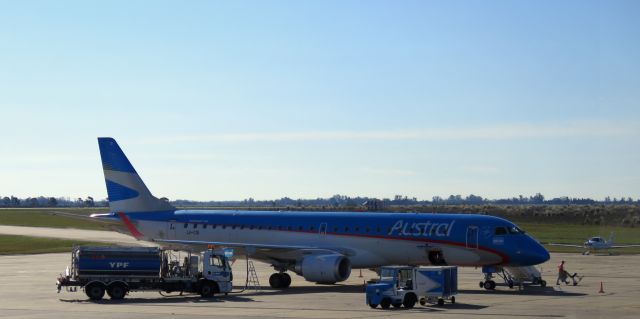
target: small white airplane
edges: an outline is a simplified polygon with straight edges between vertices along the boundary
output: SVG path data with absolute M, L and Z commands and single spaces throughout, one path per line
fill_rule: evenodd
M 596 253 L 597 251 L 601 251 L 606 250 L 609 255 L 611 255 L 611 249 L 625 248 L 632 247 L 640 247 L 640 244 L 614 245 L 614 235 L 612 231 L 608 240 L 606 240 L 600 236 L 595 236 L 590 238 L 581 245 L 573 244 L 551 243 L 548 245 L 557 246 L 583 248 L 586 250 L 583 253 L 583 255 L 588 255 L 592 252 Z

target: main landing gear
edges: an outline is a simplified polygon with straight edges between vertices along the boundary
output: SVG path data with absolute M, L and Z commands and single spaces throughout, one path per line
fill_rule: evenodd
M 270 276 L 269 281 L 271 288 L 280 289 L 289 287 L 291 283 L 291 278 L 289 274 L 284 272 L 280 272 L 282 273 L 275 273 Z

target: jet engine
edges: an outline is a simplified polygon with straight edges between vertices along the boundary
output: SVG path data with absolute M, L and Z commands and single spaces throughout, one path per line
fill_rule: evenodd
M 328 255 L 312 255 L 304 257 L 295 267 L 295 272 L 304 277 L 306 281 L 329 284 L 347 280 L 351 272 L 351 263 L 347 257 L 339 254 L 332 254 Z

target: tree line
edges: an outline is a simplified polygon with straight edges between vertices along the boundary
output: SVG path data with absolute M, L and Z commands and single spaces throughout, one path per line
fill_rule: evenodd
M 373 202 L 377 202 L 384 206 L 445 205 L 482 205 L 486 204 L 501 205 L 534 205 L 538 204 L 555 205 L 587 205 L 596 204 L 617 205 L 640 204 L 640 199 L 635 200 L 630 197 L 607 197 L 603 200 L 597 200 L 589 198 L 556 197 L 548 199 L 539 192 L 531 196 L 520 195 L 516 197 L 497 199 L 490 199 L 471 194 L 464 197 L 460 195 L 451 195 L 447 197 L 433 196 L 431 200 L 419 200 L 415 197 L 396 195 L 392 198 L 384 198 L 380 199 L 371 197 L 336 195 L 328 198 L 302 199 L 293 199 L 288 197 L 272 200 L 257 200 L 250 198 L 242 200 L 218 201 L 199 201 L 179 199 L 172 201 L 166 198 L 161 198 L 176 206 L 183 207 L 187 206 L 192 207 L 307 207 L 330 208 L 340 207 L 347 208 L 355 208 Z M 19 198 L 15 196 L 0 196 L 0 207 L 105 207 L 109 205 L 107 199 L 97 200 L 90 196 L 85 198 L 51 197 L 39 196 L 35 197 Z

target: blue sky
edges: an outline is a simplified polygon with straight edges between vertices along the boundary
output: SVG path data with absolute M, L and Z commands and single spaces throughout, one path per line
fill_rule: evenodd
M 337 194 L 388 197 L 398 194 L 424 199 L 452 194 L 475 194 L 492 198 L 536 194 L 602 198 L 607 195 L 640 198 L 640 19 L 640 3 L 636 1 L 88 1 L 1 1 L 0 6 L 0 132 L 0 196 L 106 196 L 96 140 L 99 135 L 115 137 L 154 194 L 175 199 L 213 200 L 292 197 L 316 198 Z

